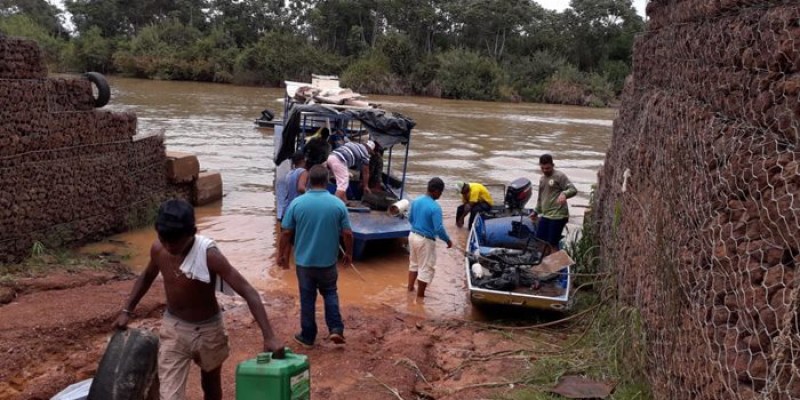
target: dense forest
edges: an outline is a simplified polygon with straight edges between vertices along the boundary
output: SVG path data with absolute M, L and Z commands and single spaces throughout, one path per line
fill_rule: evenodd
M 311 73 L 340 75 L 343 86 L 374 94 L 412 94 L 463 99 L 527 101 L 602 106 L 615 101 L 630 70 L 633 39 L 645 24 L 628 0 L 571 0 L 570 7 L 562 12 L 547 10 L 530 0 L 81 0 L 65 0 L 65 8 L 71 15 L 74 29 L 65 27 L 62 11 L 44 0 L 0 0 L 0 33 L 37 39 L 45 52 L 51 71 L 96 71 L 150 79 L 185 80 L 276 86 L 285 80 L 309 80 Z

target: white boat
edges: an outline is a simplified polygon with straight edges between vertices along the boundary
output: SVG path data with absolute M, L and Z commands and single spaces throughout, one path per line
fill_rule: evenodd
M 570 257 L 563 250 L 551 249 L 549 245 L 535 239 L 535 226 L 526 215 L 490 217 L 482 214 L 476 217 L 467 240 L 465 259 L 465 269 L 471 303 L 478 305 L 506 305 L 545 310 L 566 311 L 571 305 L 571 289 L 572 281 L 570 273 L 573 263 Z

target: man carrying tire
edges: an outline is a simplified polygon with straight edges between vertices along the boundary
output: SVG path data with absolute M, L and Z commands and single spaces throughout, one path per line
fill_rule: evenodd
M 190 364 L 193 360 L 201 369 L 201 382 L 205 399 L 222 399 L 221 367 L 229 352 L 228 340 L 215 294 L 215 279 L 222 279 L 237 293 L 245 299 L 252 314 L 261 329 L 264 342 L 263 351 L 273 353 L 273 358 L 284 358 L 284 344 L 275 337 L 259 295 L 256 291 L 227 260 L 217 248 L 213 240 L 196 234 L 194 210 L 190 204 L 182 200 L 168 200 L 160 206 L 155 226 L 159 238 L 151 246 L 149 263 L 134 285 L 129 297 L 114 324 L 116 328 L 125 329 L 135 307 L 148 290 L 160 272 L 163 278 L 167 301 L 167 307 L 159 332 L 158 374 L 160 383 L 160 400 L 182 400 L 186 398 L 185 391 Z

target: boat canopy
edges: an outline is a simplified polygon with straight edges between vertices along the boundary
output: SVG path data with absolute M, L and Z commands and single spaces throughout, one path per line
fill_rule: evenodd
M 416 124 L 414 120 L 396 112 L 391 112 L 380 109 L 358 109 L 356 110 L 345 110 L 344 113 L 361 122 L 368 131 L 372 140 L 376 141 L 382 148 L 387 148 L 399 143 L 403 144 L 407 144 L 410 137 L 410 132 Z
M 408 144 L 411 130 L 417 124 L 413 120 L 398 113 L 377 109 L 348 109 L 340 111 L 332 106 L 317 104 L 293 104 L 289 110 L 283 126 L 281 146 L 274 160 L 277 165 L 291 157 L 297 147 L 297 140 L 303 129 L 301 122 L 303 113 L 311 113 L 315 115 L 315 119 L 324 119 L 328 115 L 332 121 L 357 119 L 369 133 L 371 139 L 377 142 L 381 147 L 388 148 L 396 144 Z

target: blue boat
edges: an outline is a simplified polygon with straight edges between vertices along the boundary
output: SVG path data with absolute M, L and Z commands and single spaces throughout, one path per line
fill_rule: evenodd
M 291 168 L 291 156 L 294 152 L 303 150 L 308 140 L 325 127 L 331 132 L 341 132 L 350 141 L 364 143 L 368 140 L 375 141 L 383 151 L 383 166 L 379 184 L 383 191 L 373 191 L 373 195 L 365 196 L 360 187 L 358 171 L 351 170 L 351 179 L 347 194 L 347 205 L 354 237 L 354 259 L 362 259 L 370 242 L 382 239 L 405 238 L 409 235 L 410 225 L 403 215 L 389 215 L 387 210 L 390 205 L 406 197 L 405 186 L 411 131 L 415 125 L 414 121 L 402 115 L 370 106 L 358 106 L 339 104 L 323 104 L 298 101 L 294 93 L 304 85 L 296 82 L 287 82 L 287 92 L 284 102 L 283 124 L 274 126 L 274 151 L 273 158 L 276 166 L 275 173 L 276 182 L 284 178 Z M 328 190 L 335 193 L 335 183 L 329 183 Z M 277 192 L 276 197 L 286 194 Z
M 545 243 L 538 241 L 535 237 L 536 227 L 527 216 L 526 212 L 516 215 L 479 215 L 474 222 L 467 240 L 465 259 L 465 270 L 471 302 L 476 305 L 506 305 L 544 310 L 565 311 L 572 305 L 570 295 L 572 282 L 570 273 L 573 262 L 563 250 L 552 249 Z

